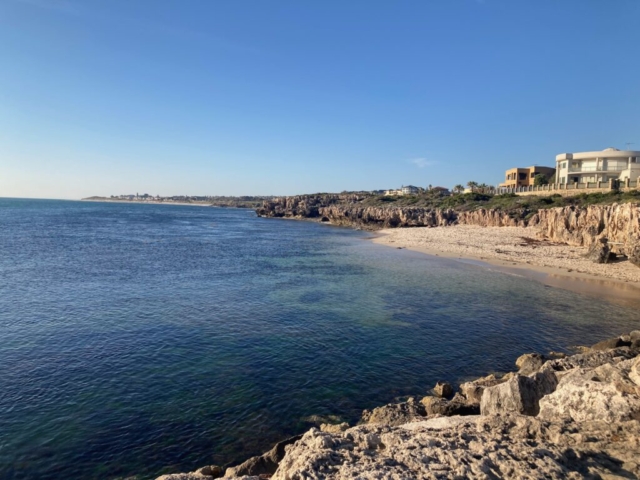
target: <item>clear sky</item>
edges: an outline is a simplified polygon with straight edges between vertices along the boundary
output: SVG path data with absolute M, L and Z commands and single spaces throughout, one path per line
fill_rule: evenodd
M 640 1 L 634 0 L 334 0 L 0 0 L 0 196 L 67 198 L 128 193 L 213 195 L 288 194 L 398 187 L 403 184 L 451 186 L 471 180 L 493 184 L 502 182 L 505 169 L 517 166 L 553 165 L 557 153 L 618 147 L 640 148 Z

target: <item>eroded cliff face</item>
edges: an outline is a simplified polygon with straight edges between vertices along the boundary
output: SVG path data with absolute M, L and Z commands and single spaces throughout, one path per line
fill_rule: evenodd
M 640 239 L 640 206 L 636 204 L 625 204 L 599 205 L 584 207 L 569 207 L 541 210 L 530 219 L 529 225 L 540 228 L 539 236 L 549 240 L 579 246 L 590 246 L 602 238 L 607 238 L 612 243 L 627 247 L 638 244 Z
M 532 216 L 525 210 L 507 212 L 482 208 L 471 211 L 458 211 L 451 209 L 412 207 L 366 207 L 359 203 L 362 198 L 355 195 L 310 195 L 306 196 L 284 197 L 265 202 L 257 211 L 258 215 L 265 217 L 311 218 L 327 221 L 333 224 L 372 230 L 384 228 L 409 227 L 435 227 L 459 224 L 491 227 L 514 226 L 531 226 L 539 229 L 539 236 L 554 242 L 589 247 L 602 238 L 606 238 L 620 250 L 628 250 L 640 244 L 640 205 L 630 203 L 581 207 L 573 206 L 540 210 Z
M 401 227 L 434 227 L 461 224 L 484 226 L 525 226 L 524 211 L 510 214 L 497 210 L 480 209 L 463 213 L 452 209 L 413 207 L 379 207 L 363 206 L 358 203 L 362 198 L 355 195 L 304 195 L 306 196 L 283 197 L 264 202 L 263 206 L 257 210 L 257 214 L 262 217 L 307 218 L 324 220 L 336 225 L 349 226 L 371 230 Z

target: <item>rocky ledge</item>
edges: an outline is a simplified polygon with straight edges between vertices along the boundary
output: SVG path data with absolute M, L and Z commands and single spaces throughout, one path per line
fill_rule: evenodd
M 433 390 L 434 395 L 364 411 L 360 425 L 351 427 L 346 424 L 321 426 L 277 445 L 270 451 L 233 468 L 205 467 L 195 472 L 162 476 L 157 480 L 207 480 L 215 478 L 294 480 L 311 479 L 409 479 L 520 478 L 525 479 L 640 478 L 640 330 L 604 341 L 571 356 L 560 354 L 525 354 L 516 361 L 517 371 L 501 376 L 492 375 L 462 384 L 455 393 L 449 384 L 439 383 Z

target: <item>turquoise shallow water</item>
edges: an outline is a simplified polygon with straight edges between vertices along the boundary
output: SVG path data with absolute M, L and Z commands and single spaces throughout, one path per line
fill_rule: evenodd
M 0 199 L 0 479 L 77 479 L 129 477 L 151 478 L 164 472 L 191 470 L 204 464 L 237 461 L 268 448 L 271 443 L 308 428 L 310 415 L 337 415 L 354 422 L 361 411 L 407 395 L 424 395 L 437 380 L 455 381 L 509 368 L 522 352 L 560 350 L 570 345 L 593 342 L 640 326 L 637 311 L 515 277 L 452 261 L 371 244 L 366 233 L 311 223 L 257 218 L 252 211 L 191 207 Z

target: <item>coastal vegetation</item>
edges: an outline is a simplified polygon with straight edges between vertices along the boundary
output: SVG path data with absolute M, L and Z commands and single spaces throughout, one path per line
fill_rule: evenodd
M 618 203 L 640 202 L 640 191 L 616 191 L 580 194 L 575 196 L 564 197 L 557 193 L 545 196 L 520 196 L 510 193 L 496 195 L 478 192 L 456 193 L 449 195 L 437 190 L 432 190 L 414 195 L 396 196 L 372 195 L 361 195 L 355 194 L 346 196 L 338 203 L 353 204 L 358 204 L 364 207 L 415 207 L 445 209 L 453 209 L 459 211 L 472 211 L 480 208 L 496 210 L 521 215 L 525 217 L 543 209 L 572 206 L 607 205 Z

